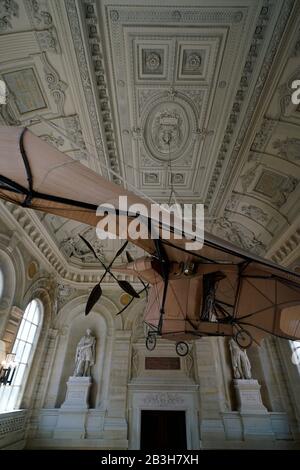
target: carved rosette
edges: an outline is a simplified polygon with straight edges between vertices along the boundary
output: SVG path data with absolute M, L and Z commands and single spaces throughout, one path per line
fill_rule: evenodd
M 154 71 L 158 69 L 161 63 L 161 59 L 158 53 L 153 52 L 149 54 L 148 54 L 146 58 L 146 65 L 149 70 Z

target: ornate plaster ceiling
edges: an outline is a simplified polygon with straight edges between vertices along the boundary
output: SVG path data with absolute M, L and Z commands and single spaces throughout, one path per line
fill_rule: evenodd
M 299 248 L 300 113 L 299 108 L 291 103 L 291 82 L 300 76 L 300 22 L 299 3 L 292 0 L 238 0 L 191 1 L 175 0 L 155 4 L 145 0 L 51 0 L 0 0 L 0 77 L 6 82 L 8 90 L 7 104 L 1 106 L 0 120 L 4 124 L 29 126 L 33 132 L 115 182 L 122 184 L 119 174 L 130 187 L 134 186 L 160 202 L 168 201 L 171 187 L 175 189 L 177 201 L 186 202 L 204 202 L 211 220 L 208 228 L 216 234 L 257 253 L 266 255 L 281 263 L 298 264 Z M 90 267 L 93 260 L 77 236 L 80 232 L 96 243 L 94 231 L 84 226 L 55 217 L 35 215 L 37 223 L 47 239 L 51 237 L 70 265 Z M 97 245 L 100 255 L 109 260 L 116 248 L 116 241 Z M 61 127 L 70 138 L 47 125 L 46 121 Z

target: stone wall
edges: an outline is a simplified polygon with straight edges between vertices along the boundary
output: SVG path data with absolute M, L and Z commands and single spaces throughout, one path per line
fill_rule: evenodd
M 221 338 L 203 338 L 191 343 L 189 355 L 176 361 L 176 366 L 161 370 L 159 364 L 174 364 L 170 358 L 177 358 L 173 341 L 159 340 L 156 349 L 150 353 L 145 347 L 143 321 L 144 299 L 137 300 L 122 316 L 115 315 L 120 309 L 120 289 L 109 282 L 103 286 L 103 297 L 88 317 L 84 317 L 84 309 L 91 285 L 60 278 L 41 257 L 37 259 L 35 251 L 29 247 L 21 234 L 4 225 L 0 234 L 0 258 L 5 280 L 4 293 L 0 303 L 0 335 L 2 339 L 15 311 L 23 311 L 30 300 L 35 297 L 40 298 L 44 306 L 43 324 L 32 366 L 23 390 L 21 406 L 24 410 L 0 414 L 0 448 L 69 448 L 138 449 L 140 444 L 141 410 L 184 410 L 186 415 L 187 444 L 189 449 L 216 448 L 299 448 L 300 409 L 298 400 L 300 384 L 299 371 L 291 362 L 291 351 L 288 342 L 271 338 L 267 339 L 261 348 L 253 347 L 248 354 L 252 364 L 253 377 L 262 385 L 262 401 L 266 411 L 263 415 L 255 412 L 249 414 L 238 411 L 227 341 Z M 73 372 L 75 347 L 88 326 L 97 338 L 96 361 L 93 371 L 93 381 L 89 409 L 78 411 L 61 408 L 66 392 L 66 383 Z M 149 370 L 146 359 L 150 357 L 155 358 Z M 37 266 L 34 274 L 28 269 L 33 263 Z

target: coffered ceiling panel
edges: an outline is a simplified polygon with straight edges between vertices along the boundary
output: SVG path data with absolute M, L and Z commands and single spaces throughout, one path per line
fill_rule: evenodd
M 230 2 L 190 2 L 186 7 L 184 2 L 174 2 L 170 5 L 150 6 L 148 1 L 130 2 L 106 1 L 96 2 L 102 23 L 102 37 L 107 69 L 111 77 L 110 90 L 114 105 L 114 114 L 119 132 L 119 147 L 125 174 L 129 181 L 158 200 L 168 199 L 171 184 L 176 190 L 180 200 L 205 200 L 208 177 L 216 162 L 216 148 L 220 147 L 226 125 L 225 116 L 229 115 L 249 49 L 249 38 L 254 34 L 257 21 L 263 5 L 261 1 L 240 1 L 236 7 Z

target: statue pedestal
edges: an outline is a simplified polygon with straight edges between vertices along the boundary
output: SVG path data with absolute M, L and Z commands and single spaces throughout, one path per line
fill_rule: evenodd
M 53 436 L 56 439 L 84 439 L 86 436 L 86 422 L 89 405 L 88 401 L 90 388 L 92 384 L 92 377 L 69 377 L 67 384 L 67 391 L 65 401 L 61 406 L 60 411 Z
M 263 404 L 260 391 L 261 386 L 259 384 L 257 380 L 251 379 L 234 379 L 234 385 L 236 392 L 238 403 L 238 411 L 242 413 L 269 413 Z
M 92 377 L 69 377 L 67 384 L 67 390 L 66 397 L 64 402 L 61 406 L 62 409 L 85 409 L 89 408 L 89 402 L 88 404 L 89 394 L 90 388 L 92 384 Z

